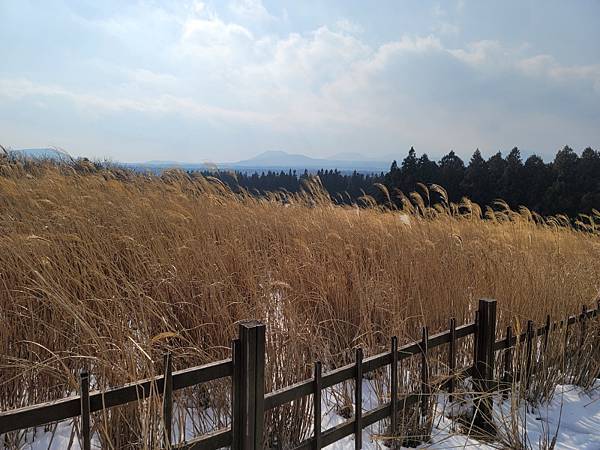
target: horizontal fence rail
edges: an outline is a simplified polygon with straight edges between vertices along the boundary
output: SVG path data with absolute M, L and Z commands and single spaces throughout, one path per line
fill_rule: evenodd
M 314 393 L 313 379 L 308 379 L 287 387 L 270 393 L 265 396 L 265 410 L 269 410 Z M 325 389 L 346 381 L 354 379 L 355 364 L 351 363 L 331 371 L 322 375 L 321 382 L 321 389 Z M 364 359 L 362 363 L 362 370 L 363 374 L 371 372 L 391 364 L 392 358 L 392 352 L 385 352 Z M 417 342 L 408 344 L 398 348 L 397 354 L 398 362 L 420 353 L 421 343 Z M 432 349 L 450 342 L 450 331 L 446 331 L 429 337 L 427 347 Z M 456 328 L 456 339 L 465 337 L 474 334 L 475 330 L 475 323 L 470 323 Z
M 396 338 L 392 338 L 390 351 L 363 358 L 361 349 L 357 350 L 356 362 L 323 373 L 320 362 L 316 363 L 314 377 L 264 395 L 265 345 L 265 325 L 256 321 L 241 322 L 240 337 L 232 342 L 232 358 L 204 365 L 171 372 L 171 355 L 165 355 L 165 373 L 160 375 L 103 391 L 88 392 L 89 374 L 82 373 L 81 394 L 55 401 L 25 407 L 0 413 L 0 435 L 8 432 L 40 426 L 83 415 L 82 440 L 85 448 L 89 448 L 89 414 L 155 396 L 163 396 L 164 447 L 179 449 L 216 449 L 229 446 L 233 449 L 262 449 L 264 437 L 264 413 L 308 396 L 313 396 L 314 422 L 313 436 L 296 445 L 296 449 L 319 449 L 354 434 L 356 449 L 361 448 L 362 430 L 386 418 L 391 418 L 392 432 L 397 425 L 396 414 L 421 403 L 420 410 L 424 415 L 430 392 L 429 369 L 427 363 L 428 352 L 448 343 L 448 364 L 450 375 L 440 386 L 453 395 L 456 376 L 472 375 L 479 393 L 489 392 L 501 382 L 511 381 L 511 350 L 518 344 L 525 344 L 528 353 L 526 381 L 529 381 L 532 340 L 544 336 L 544 350 L 551 332 L 580 323 L 584 333 L 586 320 L 600 315 L 600 303 L 593 309 L 583 308 L 581 313 L 551 324 L 549 315 L 544 326 L 535 329 L 529 320 L 527 330 L 515 336 L 509 326 L 504 338 L 496 340 L 496 300 L 480 300 L 475 322 L 457 326 L 454 319 L 450 320 L 449 330 L 429 336 L 426 327 L 421 340 L 400 346 Z M 172 403 L 172 392 L 223 378 L 231 378 L 231 427 L 215 431 L 176 445 L 171 443 Z M 393 379 L 390 384 L 390 400 L 372 410 L 355 412 L 354 417 L 330 429 L 322 430 L 320 422 L 321 406 L 321 391 L 343 382 L 354 381 L 355 405 L 362 405 L 362 376 L 388 366 Z M 421 355 L 421 392 L 399 395 L 397 380 L 400 362 L 416 355 Z M 473 335 L 473 366 L 456 367 L 457 340 Z M 493 433 L 490 406 L 482 396 L 474 412 L 476 421 L 484 431 Z M 505 351 L 503 374 L 500 381 L 494 381 L 494 354 L 499 351 Z
M 548 324 L 533 330 L 534 337 L 540 337 L 563 328 L 574 324 L 584 319 L 588 319 L 596 317 L 600 315 L 600 303 L 596 309 L 587 309 L 581 314 L 569 316 L 567 319 L 558 321 L 553 323 L 548 326 Z M 528 335 L 527 330 L 516 336 L 509 337 L 509 342 L 506 337 L 495 341 L 494 346 L 494 351 L 502 350 L 508 347 L 513 347 L 518 343 L 522 343 L 526 342 Z
M 0 412 L 0 434 L 16 430 L 34 427 L 79 416 L 81 412 L 81 395 L 75 395 L 64 399 L 26 407 L 11 411 Z M 145 379 L 101 392 L 97 391 L 89 392 L 90 413 L 144 399 L 152 395 L 163 395 L 164 383 L 164 375 Z M 232 375 L 233 371 L 232 360 L 228 359 L 201 366 L 181 370 L 173 373 L 173 390 L 178 390 Z

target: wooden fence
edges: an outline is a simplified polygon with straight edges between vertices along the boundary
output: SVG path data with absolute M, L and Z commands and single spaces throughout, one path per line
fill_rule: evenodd
M 598 316 L 600 305 L 590 311 L 584 306 L 581 313 L 551 324 L 549 316 L 543 327 L 535 328 L 532 321 L 528 321 L 526 331 L 516 336 L 508 326 L 504 339 L 496 340 L 496 300 L 482 299 L 474 321 L 457 327 L 455 319 L 450 319 L 449 330 L 429 336 L 427 328 L 423 328 L 421 340 L 398 347 L 398 338 L 392 337 L 389 351 L 365 358 L 362 349 L 357 349 L 354 363 L 323 373 L 321 362 L 315 363 L 314 377 L 265 395 L 264 390 L 265 350 L 265 325 L 256 321 L 242 322 L 239 327 L 239 338 L 232 342 L 232 358 L 201 366 L 172 372 L 170 355 L 165 355 L 165 374 L 103 391 L 89 392 L 89 373 L 80 373 L 80 394 L 59 400 L 0 413 L 0 435 L 12 431 L 30 428 L 80 416 L 80 437 L 84 450 L 91 449 L 90 414 L 99 411 L 158 395 L 163 397 L 164 448 L 183 449 L 216 449 L 224 447 L 247 450 L 262 448 L 264 440 L 264 422 L 265 412 L 307 396 L 312 396 L 314 417 L 313 436 L 297 445 L 295 449 L 320 449 L 354 433 L 356 450 L 362 448 L 362 429 L 389 417 L 391 431 L 398 430 L 398 414 L 409 407 L 418 406 L 425 412 L 429 401 L 430 385 L 427 357 L 430 350 L 448 343 L 448 360 L 449 376 L 444 386 L 451 396 L 454 392 L 456 375 L 462 371 L 472 375 L 476 392 L 473 421 L 475 427 L 486 433 L 494 433 L 491 392 L 502 382 L 509 382 L 511 378 L 512 353 L 517 343 L 524 344 L 526 355 L 526 382 L 529 383 L 534 340 L 543 336 L 546 344 L 551 331 L 580 322 L 583 337 L 587 319 Z M 173 392 L 184 388 L 231 376 L 231 427 L 210 433 L 181 444 L 172 444 L 172 419 Z M 354 418 L 327 430 L 321 428 L 321 394 L 323 390 L 348 380 L 354 380 Z M 390 401 L 363 413 L 362 375 L 390 366 Z M 414 355 L 421 355 L 421 392 L 399 396 L 398 384 L 399 362 Z M 457 340 L 474 335 L 473 366 L 456 368 Z M 503 378 L 495 381 L 495 356 L 498 351 L 504 352 Z

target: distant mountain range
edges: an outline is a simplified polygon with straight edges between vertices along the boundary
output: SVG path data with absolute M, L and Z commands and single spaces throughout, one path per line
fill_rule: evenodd
M 300 154 L 294 154 L 281 151 L 267 151 L 245 160 L 229 163 L 214 163 L 210 162 L 198 163 L 189 163 L 170 160 L 153 160 L 137 163 L 122 163 L 122 165 L 138 170 L 149 170 L 157 173 L 169 168 L 178 168 L 186 170 L 212 170 L 221 169 L 247 172 L 264 171 L 286 171 L 290 170 L 315 172 L 320 169 L 335 169 L 345 172 L 350 172 L 355 170 L 359 172 L 384 172 L 388 171 L 392 161 L 392 156 L 373 159 L 358 153 L 351 152 L 339 153 L 326 158 L 315 158 Z M 8 154 L 14 157 L 21 158 L 63 160 L 73 160 L 67 153 L 57 148 L 47 147 L 48 148 L 12 149 L 7 150 Z
M 9 156 L 20 159 L 43 159 L 48 160 L 69 161 L 73 158 L 65 152 L 59 149 L 51 147 L 45 148 L 14 149 L 6 149 L 5 151 Z
M 372 170 L 376 171 L 389 169 L 390 162 L 373 160 L 356 153 L 340 153 L 328 158 L 315 158 L 300 154 L 292 154 L 282 151 L 266 151 L 252 158 L 231 164 L 232 167 L 251 167 L 272 168 L 311 169 L 368 170 Z
M 169 168 L 181 168 L 189 170 L 218 169 L 225 169 L 249 172 L 270 170 L 279 171 L 283 170 L 310 171 L 315 171 L 319 169 L 337 169 L 341 171 L 379 172 L 389 170 L 392 159 L 375 160 L 356 153 L 340 153 L 327 158 L 315 158 L 300 154 L 293 154 L 282 151 L 267 151 L 249 159 L 230 163 L 185 163 L 174 161 L 149 161 L 141 163 L 126 164 L 141 169 L 146 168 L 157 170 Z

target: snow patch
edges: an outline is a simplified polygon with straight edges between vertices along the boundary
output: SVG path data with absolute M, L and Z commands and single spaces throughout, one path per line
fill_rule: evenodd
M 510 399 L 496 398 L 494 404 L 494 417 L 499 430 L 497 442 L 481 442 L 460 432 L 461 429 L 453 418 L 466 411 L 463 404 L 457 403 L 449 404 L 447 394 L 438 394 L 434 411 L 433 428 L 430 442 L 419 445 L 418 449 L 443 449 L 488 450 L 507 447 L 507 436 L 516 434 L 528 449 L 544 448 L 555 439 L 555 450 L 600 450 L 600 379 L 591 389 L 586 391 L 580 387 L 568 384 L 556 386 L 552 400 L 537 407 L 521 402 L 514 411 L 514 406 Z M 21 448 L 31 450 L 62 449 L 70 448 L 75 450 L 81 448 L 73 426 L 74 421 L 65 421 L 49 428 L 50 432 L 41 428 L 30 430 L 25 434 Z M 323 431 L 340 424 L 347 420 L 339 415 L 334 393 L 330 388 L 323 391 L 322 406 L 323 415 L 322 426 Z M 363 450 L 381 450 L 388 449 L 382 440 L 376 437 L 381 434 L 381 424 L 375 424 L 362 431 Z M 380 405 L 379 397 L 370 380 L 363 380 L 363 407 L 365 412 Z M 186 415 L 184 431 L 187 439 L 191 439 L 199 428 L 194 424 L 201 417 L 196 411 Z M 349 436 L 327 447 L 331 450 L 354 449 L 354 436 Z M 175 440 L 179 440 L 179 433 L 176 425 L 174 428 Z M 510 417 L 516 417 L 515 425 L 510 425 Z M 99 442 L 94 439 L 93 448 L 99 448 Z M 206 421 L 206 411 L 202 415 Z

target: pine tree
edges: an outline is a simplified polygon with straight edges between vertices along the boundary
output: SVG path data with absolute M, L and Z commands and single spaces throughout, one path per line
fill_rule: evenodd
M 550 189 L 550 193 L 553 203 L 551 206 L 551 214 L 556 214 L 561 213 L 573 216 L 579 211 L 579 199 L 576 192 L 577 172 L 578 162 L 579 158 L 572 148 L 565 146 L 562 150 L 558 151 L 552 164 L 552 169 L 556 178 Z
M 432 161 L 428 158 L 427 154 L 423 154 L 417 161 L 417 181 L 429 185 L 434 183 L 439 184 L 439 168 L 436 162 Z
M 523 195 L 524 191 L 523 178 L 523 164 L 521 158 L 520 150 L 516 147 L 514 147 L 506 158 L 505 168 L 500 180 L 500 196 L 513 208 L 523 204 Z
M 440 172 L 440 181 L 443 187 L 447 190 L 450 201 L 457 202 L 462 198 L 463 192 L 460 185 L 464 177 L 465 167 L 462 159 L 457 156 L 454 151 L 451 151 L 441 159 L 439 164 Z
M 487 162 L 483 158 L 478 148 L 476 149 L 471 158 L 468 166 L 465 171 L 465 175 L 461 183 L 461 188 L 467 197 L 480 205 L 487 205 L 492 199 L 490 195 L 490 173 Z
M 526 185 L 523 202 L 529 209 L 542 214 L 546 211 L 546 194 L 553 181 L 553 173 L 549 166 L 537 155 L 531 155 L 525 162 L 523 168 L 523 180 Z
M 400 183 L 398 187 L 405 193 L 413 192 L 416 188 L 417 176 L 417 165 L 418 163 L 415 150 L 411 147 L 406 158 L 403 161 L 401 167 L 401 179 Z
M 578 162 L 577 173 L 578 187 L 577 191 L 581 195 L 579 208 L 581 212 L 589 214 L 593 208 L 600 210 L 600 152 L 588 147 L 582 153 Z
M 499 151 L 487 160 L 488 169 L 490 174 L 490 181 L 489 202 L 501 198 L 502 192 L 502 187 L 501 180 L 505 170 L 506 166 L 506 162 L 502 156 L 502 153 Z

